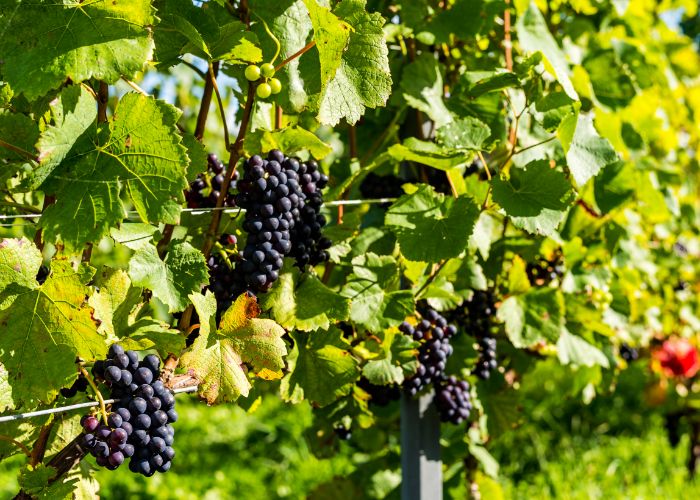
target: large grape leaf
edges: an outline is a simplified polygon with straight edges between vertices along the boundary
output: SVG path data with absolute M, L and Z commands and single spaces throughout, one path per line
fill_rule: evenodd
M 278 284 L 272 291 L 261 298 L 261 308 L 266 309 L 271 309 L 273 317 L 280 325 L 289 330 L 294 329 L 305 331 L 321 329 L 327 329 L 334 323 L 348 319 L 350 306 L 349 300 L 325 286 L 316 276 L 312 275 L 301 276 L 299 272 L 295 270 L 281 274 Z
M 3 141 L 32 155 L 35 154 L 34 148 L 39 136 L 39 128 L 36 122 L 24 114 L 4 112 L 0 114 L 0 137 Z M 12 162 L 25 162 L 28 160 L 27 156 L 15 151 L 0 146 L 2 157 L 5 161 Z M 7 166 L 3 166 L 3 170 L 10 170 Z M 0 178 L 5 178 L 4 171 L 0 176 Z
M 0 240 L 0 295 L 10 285 L 20 286 L 27 288 L 33 288 L 37 286 L 36 276 L 43 260 L 41 253 L 35 245 L 26 238 L 13 239 L 9 238 Z
M 463 196 L 456 199 L 435 192 L 431 186 L 421 185 L 414 193 L 403 196 L 392 205 L 386 215 L 385 222 L 397 235 L 402 254 L 410 260 L 425 262 L 436 262 L 442 259 L 456 257 L 465 250 L 479 212 L 478 208 L 471 199 Z
M 189 350 L 182 356 L 180 364 L 188 373 L 199 381 L 199 394 L 210 404 L 237 400 L 240 395 L 247 396 L 251 388 L 245 364 L 249 364 L 258 376 L 267 379 L 281 378 L 284 364 L 283 357 L 287 354 L 283 339 L 284 330 L 272 320 L 257 318 L 259 311 L 255 298 L 247 294 L 241 295 L 221 319 L 221 329 L 217 331 L 215 325 L 216 299 L 209 291 L 204 296 L 194 294 L 190 296 L 200 320 L 200 328 L 199 335 Z
M 350 319 L 355 323 L 373 332 L 379 332 L 389 327 L 397 325 L 413 312 L 415 307 L 413 294 L 406 290 L 387 291 L 397 287 L 398 273 L 398 268 L 393 257 L 389 256 L 379 256 L 370 252 L 353 258 L 353 272 L 349 277 L 340 294 L 351 299 L 350 310 Z
M 93 360 L 104 355 L 106 351 L 105 338 L 98 333 L 91 309 L 86 300 L 90 292 L 86 285 L 92 275 L 91 269 L 83 264 L 75 272 L 67 260 L 54 260 L 51 265 L 51 274 L 42 286 L 23 287 L 10 306 L 0 312 L 0 361 L 8 371 L 13 398 L 16 404 L 25 403 L 32 406 L 39 402 L 50 402 L 59 389 L 76 376 L 75 356 L 88 360 Z
M 549 30 L 546 22 L 535 2 L 531 1 L 526 11 L 519 17 L 516 28 L 519 42 L 525 52 L 534 52 L 539 51 L 544 55 L 546 68 L 554 74 L 566 93 L 574 100 L 578 100 L 578 95 L 570 79 L 568 63 L 564 54 Z
M 305 399 L 322 406 L 328 405 L 340 397 L 349 393 L 353 383 L 359 376 L 358 362 L 349 351 L 350 345 L 342 339 L 340 330 L 333 328 L 327 331 L 319 331 L 307 333 L 293 331 L 290 335 L 294 341 L 294 346 L 287 359 L 290 373 L 282 379 L 280 390 L 284 400 L 293 403 L 297 403 Z
M 333 77 L 326 85 L 319 102 L 318 119 L 324 124 L 335 125 L 342 119 L 346 119 L 350 124 L 358 121 L 367 107 L 372 108 L 384 105 L 391 92 L 391 75 L 388 59 L 388 49 L 386 45 L 382 28 L 385 22 L 380 14 L 365 12 L 366 0 L 342 0 L 333 13 L 353 27 L 346 50 L 342 54 L 341 61 Z
M 205 259 L 201 252 L 185 241 L 171 244 L 164 261 L 160 259 L 156 247 L 152 244 L 144 246 L 135 252 L 129 262 L 129 275 L 134 285 L 152 290 L 154 296 L 168 306 L 170 312 L 182 311 L 188 304 L 188 296 L 192 293 L 200 291 L 203 285 L 208 284 L 209 276 Z
M 506 334 L 516 348 L 527 348 L 543 342 L 549 342 L 556 343 L 564 329 L 564 298 L 558 289 L 545 288 L 543 289 L 532 289 L 525 294 L 509 297 L 499 306 L 497 314 L 499 319 L 504 322 Z
M 93 78 L 113 83 L 124 75 L 131 78 L 151 56 L 153 45 L 151 27 L 155 20 L 149 0 L 132 0 L 125 2 L 89 1 L 67 0 L 60 2 L 49 0 L 33 0 L 29 1 L 4 1 L 0 7 L 0 71 L 16 93 L 23 93 L 30 101 L 69 80 L 76 83 Z
M 332 152 L 332 148 L 313 133 L 295 125 L 271 131 L 260 129 L 246 135 L 244 146 L 246 153 L 250 155 L 257 154 L 270 151 L 272 149 L 279 149 L 289 155 L 301 151 L 308 150 L 314 158 L 319 160 L 324 158 Z
M 577 113 L 569 116 L 563 120 L 559 126 L 557 133 L 566 153 L 567 165 L 574 179 L 579 186 L 583 185 L 591 178 L 597 175 L 602 168 L 618 160 L 618 155 L 608 140 L 600 136 L 594 127 L 592 117 L 587 115 L 581 115 Z
M 178 63 L 180 55 L 191 53 L 207 61 L 223 60 L 231 63 L 258 62 L 262 61 L 262 52 L 258 46 L 257 36 L 246 29 L 246 25 L 240 21 L 232 18 L 225 8 L 212 2 L 199 7 L 195 6 L 191 0 L 161 0 L 154 3 L 158 11 L 159 23 L 155 28 L 154 36 L 156 44 L 155 57 L 159 65 L 166 66 Z
M 557 342 L 557 354 L 559 359 L 562 364 L 571 364 L 579 366 L 592 366 L 599 365 L 605 368 L 609 368 L 610 364 L 608 359 L 602 351 L 582 338 L 569 332 L 564 327 L 560 336 Z
M 93 125 L 94 112 L 87 103 L 90 98 L 83 89 L 68 88 L 61 94 L 61 115 L 56 117 L 56 125 L 49 127 L 40 140 L 42 161 L 36 173 L 41 179 L 46 178 L 41 187 L 47 194 L 56 195 L 56 203 L 47 207 L 41 219 L 44 239 L 48 241 L 60 240 L 70 249 L 80 248 L 86 242 L 97 241 L 125 217 L 125 208 L 120 196 L 127 195 L 142 220 L 146 222 L 178 223 L 183 191 L 187 186 L 186 175 L 188 159 L 176 125 L 180 112 L 176 108 L 153 98 L 133 93 L 126 94 L 119 103 L 109 124 Z M 65 220 L 72 220 L 74 224 L 66 224 Z M 68 120 L 70 112 L 75 116 Z M 71 148 L 63 147 L 68 142 Z
M 334 77 L 341 64 L 343 52 L 347 46 L 350 34 L 353 29 L 349 24 L 341 20 L 326 7 L 318 4 L 316 0 L 303 0 L 308 10 L 314 32 L 314 37 L 319 55 L 321 84 L 323 93 L 326 83 Z
M 437 129 L 437 142 L 448 148 L 459 150 L 480 150 L 484 142 L 491 134 L 490 128 L 484 123 L 473 117 L 468 116 L 460 118 Z
M 470 156 L 464 154 L 464 152 L 449 148 L 432 142 L 424 141 L 412 137 L 407 139 L 401 144 L 394 144 L 388 150 L 389 155 L 397 161 L 410 161 L 420 163 L 441 170 L 447 171 L 457 166 L 462 165 L 470 160 Z
M 401 91 L 408 105 L 427 114 L 435 123 L 436 127 L 441 127 L 451 122 L 453 118 L 443 100 L 443 80 L 438 63 L 432 54 L 424 53 L 413 62 L 404 67 L 400 84 Z
M 94 280 L 96 291 L 89 299 L 89 303 L 94 309 L 93 317 L 100 322 L 98 331 L 116 338 L 125 349 L 141 350 L 156 349 L 164 358 L 170 353 L 178 353 L 184 348 L 185 338 L 178 330 L 170 328 L 169 324 L 151 317 L 138 315 L 146 305 L 142 300 L 142 288 L 133 287 L 127 271 L 103 267 Z
M 571 186 L 564 174 L 551 168 L 547 160 L 538 160 L 528 164 L 524 169 L 518 168 L 512 168 L 508 179 L 497 178 L 493 179 L 492 187 L 493 191 L 493 200 L 501 206 L 511 218 L 515 226 L 526 230 L 531 233 L 548 235 L 553 233 L 564 217 L 568 208 L 572 203 L 574 196 Z

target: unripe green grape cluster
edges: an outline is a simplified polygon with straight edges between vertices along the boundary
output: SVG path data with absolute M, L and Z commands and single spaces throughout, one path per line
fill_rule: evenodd
M 274 77 L 276 71 L 274 65 L 270 63 L 265 63 L 260 66 L 253 64 L 249 65 L 245 71 L 245 76 L 248 81 L 255 82 L 261 79 L 261 77 L 266 80 L 260 83 L 259 83 L 256 89 L 256 94 L 258 98 L 265 99 L 273 94 L 277 94 L 281 91 L 282 87 L 281 83 L 278 79 Z

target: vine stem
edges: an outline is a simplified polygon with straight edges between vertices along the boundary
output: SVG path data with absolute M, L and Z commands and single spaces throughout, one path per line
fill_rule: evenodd
M 40 251 L 43 251 L 44 245 L 42 235 L 42 230 L 40 227 L 35 234 L 34 238 L 34 242 L 37 247 Z M 47 207 L 54 204 L 56 200 L 55 196 L 48 195 L 44 197 L 43 207 L 41 213 L 43 213 Z
M 201 141 L 204 135 L 206 122 L 208 115 L 214 88 L 214 84 L 213 79 L 218 71 L 219 67 L 219 62 L 217 61 L 210 65 L 209 69 L 205 76 L 205 83 L 201 102 L 194 133 L 195 138 Z
M 448 261 L 449 260 L 445 259 L 441 260 L 439 264 L 433 268 L 433 269 L 423 285 L 419 288 L 415 295 L 417 297 L 435 280 Z
M 138 93 L 144 96 L 149 96 L 149 94 L 138 85 L 134 82 L 123 76 L 122 75 L 121 79 L 134 90 Z
M 284 60 L 279 64 L 275 67 L 275 71 L 278 71 L 290 62 L 299 57 L 312 48 L 316 45 L 316 41 L 314 39 L 310 42 L 301 49 Z
M 225 145 L 227 150 L 230 150 L 230 146 L 229 133 L 225 114 L 225 110 L 216 79 L 216 75 L 215 73 L 213 64 L 210 63 L 208 69 L 208 74 L 210 78 L 213 89 L 217 99 L 218 108 L 220 113 L 223 128 Z
M 510 4 L 510 0 L 505 0 L 506 6 L 504 12 L 504 42 L 503 42 L 505 54 L 506 69 L 509 71 L 513 71 L 512 45 L 511 30 L 511 21 Z
M 86 378 L 88 382 L 95 394 L 100 404 L 100 412 L 104 422 L 107 426 L 107 415 L 105 403 L 103 398 L 93 379 L 92 378 L 82 365 L 79 365 L 79 370 L 82 375 Z
M 31 458 L 31 452 L 27 446 L 20 442 L 8 436 L 0 434 L 0 441 L 5 441 L 13 444 L 20 448 L 25 455 L 29 458 Z
M 39 436 L 34 444 L 30 458 L 30 465 L 35 466 L 43 461 L 51 431 L 56 421 L 55 419 L 50 419 L 52 420 L 42 427 Z
M 23 156 L 28 159 L 38 163 L 39 161 L 38 157 L 30 152 L 23 149 L 17 146 L 11 144 L 1 139 L 0 140 L 0 147 L 10 150 L 14 152 Z

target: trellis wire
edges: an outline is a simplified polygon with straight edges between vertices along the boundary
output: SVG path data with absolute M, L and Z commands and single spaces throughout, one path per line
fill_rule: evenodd
M 53 408 L 12 415 L 0 416 L 0 423 L 29 418 L 67 411 L 98 406 L 100 405 L 100 401 L 89 401 L 91 402 L 80 403 L 63 407 Z M 198 386 L 187 387 L 174 389 L 171 391 L 175 394 L 195 392 L 198 388 Z M 105 404 L 110 404 L 119 401 L 118 399 L 109 399 L 104 401 Z
M 345 200 L 337 200 L 324 203 L 325 206 L 347 206 L 369 204 L 373 204 L 390 203 L 396 201 L 396 198 L 377 198 L 375 199 Z M 216 211 L 222 211 L 225 213 L 245 213 L 245 209 L 236 207 L 212 207 L 210 208 L 185 208 L 180 211 L 183 213 L 188 213 L 195 216 L 207 214 Z M 41 218 L 42 214 L 37 214 L 0 215 L 0 220 L 21 219 L 37 219 Z M 9 227 L 19 225 L 31 225 L 29 224 L 21 224 L 12 223 L 8 224 L 0 224 L 0 227 Z M 137 211 L 128 211 L 126 217 L 138 216 Z

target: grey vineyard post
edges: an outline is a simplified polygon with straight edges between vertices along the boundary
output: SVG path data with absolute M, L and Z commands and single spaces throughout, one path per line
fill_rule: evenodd
M 430 393 L 415 399 L 402 394 L 401 403 L 401 446 L 402 468 L 402 500 L 442 500 L 442 464 L 440 456 L 440 421 L 435 406 L 431 403 L 434 394 Z

